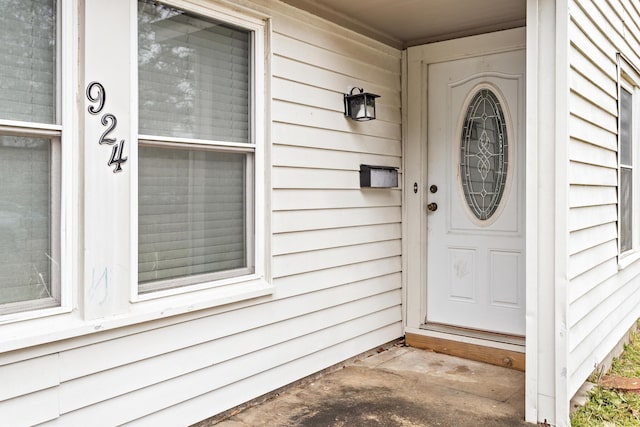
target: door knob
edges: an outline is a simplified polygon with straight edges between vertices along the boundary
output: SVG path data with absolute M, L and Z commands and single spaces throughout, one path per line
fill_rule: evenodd
M 438 205 L 437 204 L 432 202 L 427 205 L 427 209 L 432 212 L 436 211 L 438 209 Z

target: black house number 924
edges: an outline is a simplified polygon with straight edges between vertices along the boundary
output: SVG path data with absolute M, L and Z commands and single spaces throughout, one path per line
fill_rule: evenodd
M 112 146 L 112 150 L 110 158 L 108 162 L 108 166 L 115 166 L 113 172 L 116 173 L 122 171 L 122 164 L 126 162 L 128 158 L 123 156 L 125 140 L 121 139 L 118 143 L 118 138 L 111 135 L 116 131 L 117 125 L 117 119 L 115 115 L 110 113 L 106 113 L 101 116 L 100 121 L 102 125 L 106 128 L 97 142 L 101 145 L 106 144 Z M 86 92 L 86 96 L 89 101 L 95 105 L 88 106 L 88 112 L 92 115 L 97 115 L 101 113 L 106 104 L 106 92 L 104 87 L 101 83 L 93 81 L 87 87 Z

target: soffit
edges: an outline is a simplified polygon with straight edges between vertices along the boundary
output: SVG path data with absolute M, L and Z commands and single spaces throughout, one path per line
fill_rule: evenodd
M 283 0 L 284 2 L 395 47 L 400 48 L 483 33 L 524 26 L 526 14 L 526 0 Z

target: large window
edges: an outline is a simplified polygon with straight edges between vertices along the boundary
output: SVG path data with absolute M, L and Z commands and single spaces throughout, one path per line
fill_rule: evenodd
M 247 275 L 254 272 L 254 213 L 255 144 L 253 116 L 253 31 L 147 0 L 138 2 L 138 82 L 139 112 L 138 185 L 138 273 L 139 293 Z
M 0 314 L 58 305 L 60 301 L 60 237 L 59 233 L 60 213 L 60 170 L 61 130 L 59 114 L 58 78 L 59 52 L 58 3 L 54 0 L 0 0 L 0 310 Z

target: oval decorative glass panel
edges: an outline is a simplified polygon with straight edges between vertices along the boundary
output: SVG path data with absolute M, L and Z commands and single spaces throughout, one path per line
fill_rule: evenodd
M 481 88 L 472 98 L 468 105 L 462 127 L 460 146 L 460 170 L 461 182 L 466 201 L 472 213 L 481 221 L 489 220 L 499 207 L 507 180 L 508 162 L 508 138 L 504 112 L 496 95 L 489 88 Z

